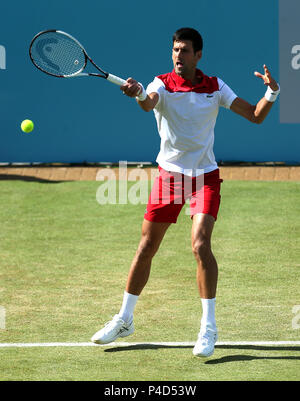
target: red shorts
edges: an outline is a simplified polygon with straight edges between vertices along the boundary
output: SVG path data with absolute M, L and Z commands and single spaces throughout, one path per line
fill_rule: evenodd
M 179 173 L 166 171 L 159 166 L 159 175 L 155 180 L 151 192 L 144 217 L 147 220 L 155 222 L 163 222 L 176 223 L 179 214 L 187 199 L 190 199 L 190 213 L 191 217 L 198 213 L 202 213 L 212 215 L 216 221 L 219 208 L 221 196 L 220 195 L 220 185 L 223 180 L 219 178 L 219 168 L 213 171 L 196 177 L 190 177 Z

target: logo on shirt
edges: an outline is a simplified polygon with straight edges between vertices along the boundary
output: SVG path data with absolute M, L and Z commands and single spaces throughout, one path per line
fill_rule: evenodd
M 210 98 L 214 97 L 212 96 L 214 95 L 208 95 L 205 97 Z

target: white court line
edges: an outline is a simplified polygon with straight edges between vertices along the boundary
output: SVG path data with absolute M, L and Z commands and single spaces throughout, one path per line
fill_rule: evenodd
M 19 348 L 42 347 L 119 347 L 142 346 L 160 346 L 171 347 L 194 346 L 196 342 L 114 342 L 107 344 L 95 344 L 91 342 L 79 342 L 75 343 L 65 342 L 48 342 L 43 343 L 0 343 L 0 348 Z M 284 346 L 299 345 L 300 347 L 300 341 L 236 341 L 227 341 L 223 342 L 217 342 L 215 346 L 276 346 L 280 345 Z

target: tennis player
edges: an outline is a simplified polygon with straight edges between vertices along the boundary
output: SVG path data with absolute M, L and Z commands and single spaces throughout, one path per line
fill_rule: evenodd
M 207 357 L 213 354 L 218 335 L 215 317 L 215 307 L 218 272 L 218 266 L 211 248 L 211 239 L 220 204 L 220 187 L 222 181 L 213 151 L 214 137 L 214 129 L 218 112 L 220 106 L 229 109 L 254 123 L 260 124 L 264 121 L 279 93 L 279 85 L 272 77 L 266 65 L 263 66 L 265 73 L 254 72 L 267 87 L 265 95 L 253 106 L 235 94 L 233 90 L 217 77 L 209 77 L 196 67 L 202 56 L 203 41 L 199 32 L 191 28 L 180 28 L 173 36 L 172 60 L 174 68 L 172 72 L 155 77 L 145 90 L 139 82 L 131 78 L 120 88 L 128 97 L 136 97 L 139 105 L 144 111 L 154 111 L 161 140 L 161 145 L 157 160 L 159 167 L 159 174 L 153 186 L 142 225 L 141 239 L 130 269 L 121 308 L 118 314 L 91 338 L 93 342 L 102 344 L 109 343 L 120 337 L 126 337 L 134 332 L 133 314 L 136 303 L 149 277 L 152 260 L 158 249 L 169 226 L 176 221 L 186 199 L 190 199 L 190 208 L 192 221 L 191 238 L 192 248 L 197 264 L 197 273 L 196 278 L 202 304 L 202 314 L 198 339 L 193 350 L 195 356 Z

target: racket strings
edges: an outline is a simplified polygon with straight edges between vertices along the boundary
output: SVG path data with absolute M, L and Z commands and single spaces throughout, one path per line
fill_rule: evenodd
M 32 44 L 31 51 L 31 56 L 35 64 L 41 69 L 53 75 L 60 76 L 69 76 L 81 72 L 84 68 L 86 64 L 86 58 L 83 50 L 78 43 L 67 35 L 57 32 L 46 32 L 36 38 Z

